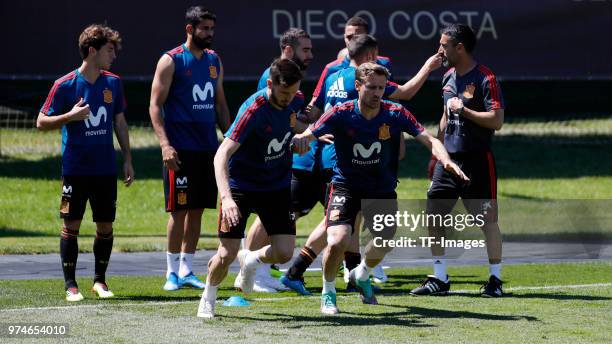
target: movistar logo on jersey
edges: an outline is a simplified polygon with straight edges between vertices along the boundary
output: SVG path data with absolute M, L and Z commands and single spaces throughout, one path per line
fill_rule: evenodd
M 346 98 L 348 97 L 348 93 L 345 91 L 344 86 L 344 79 L 343 77 L 339 77 L 338 79 L 334 81 L 334 82 L 328 91 L 326 95 L 327 97 Z
M 377 164 L 380 162 L 380 158 L 373 159 L 369 160 L 375 153 L 379 155 L 382 149 L 381 143 L 377 141 L 373 143 L 367 148 L 360 143 L 356 143 L 353 147 L 353 154 L 355 158 L 351 159 L 354 164 L 363 165 Z
M 98 109 L 95 116 L 91 111 L 88 118 L 84 120 L 86 128 L 94 128 L 99 126 L 102 122 L 106 123 L 108 115 L 106 108 L 103 106 Z M 101 129 L 97 130 L 89 130 L 85 131 L 85 136 L 90 136 L 105 135 L 108 131 L 105 129 Z
M 196 104 L 199 102 L 205 102 L 208 100 L 213 98 L 214 92 L 214 88 L 212 82 L 206 82 L 203 89 L 198 84 L 194 84 L 192 91 L 192 95 L 194 103 L 192 109 L 195 110 L 205 110 L 214 108 L 214 104 L 210 102 L 206 104 Z
M 269 143 L 267 148 L 267 152 L 268 156 L 265 157 L 265 162 L 277 159 L 283 156 L 287 152 L 283 148 L 287 143 L 288 140 L 291 135 L 290 131 L 285 134 L 284 138 L 280 141 L 274 137 Z
M 107 111 L 105 107 L 100 107 L 95 116 L 90 110 L 89 118 L 85 120 L 85 124 L 87 128 L 93 127 L 97 127 L 102 121 L 103 118 L 105 123 L 107 119 Z

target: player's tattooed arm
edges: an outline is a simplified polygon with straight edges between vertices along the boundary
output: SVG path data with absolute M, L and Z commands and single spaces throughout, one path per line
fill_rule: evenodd
M 415 137 L 415 139 L 425 145 L 437 159 L 441 162 L 444 167 L 444 169 L 452 173 L 462 180 L 465 181 L 469 181 L 469 179 L 464 173 L 450 158 L 443 144 L 425 130 Z
M 175 171 L 179 170 L 180 161 L 176 150 L 171 146 L 166 134 L 164 126 L 164 121 L 162 115 L 162 108 L 168 96 L 174 73 L 174 63 L 171 57 L 167 55 L 163 55 L 158 62 L 152 85 L 149 112 L 154 131 L 160 143 L 164 165 L 168 168 Z
M 460 114 L 462 116 L 483 127 L 490 129 L 496 130 L 500 130 L 503 124 L 504 118 L 504 108 L 489 110 L 491 111 L 480 112 L 472 110 L 464 106 L 462 100 L 456 97 L 454 97 L 449 100 L 449 108 L 451 112 Z
M 230 117 L 229 108 L 226 99 L 223 84 L 224 70 L 220 57 L 219 59 L 220 71 L 216 87 L 215 106 L 217 117 L 217 123 L 222 132 L 226 132 L 230 126 Z
M 88 104 L 84 104 L 84 99 L 80 98 L 78 102 L 74 105 L 72 109 L 66 113 L 56 116 L 49 116 L 42 112 L 39 113 L 36 124 L 38 129 L 44 131 L 62 128 L 61 127 L 65 124 L 72 121 L 79 121 L 84 120 L 88 118 L 90 113 L 90 109 Z
M 400 86 L 388 97 L 392 99 L 409 100 L 420 90 L 430 73 L 440 67 L 442 63 L 442 54 L 436 53 L 429 58 L 424 64 L 416 75 L 411 79 L 404 84 Z
M 222 219 L 228 226 L 234 226 L 238 224 L 241 216 L 240 212 L 235 202 L 232 197 L 231 190 L 229 184 L 229 161 L 231 156 L 237 151 L 240 146 L 240 144 L 228 138 L 225 138 L 219 147 L 214 158 L 214 163 L 215 177 L 221 200 L 221 213 Z

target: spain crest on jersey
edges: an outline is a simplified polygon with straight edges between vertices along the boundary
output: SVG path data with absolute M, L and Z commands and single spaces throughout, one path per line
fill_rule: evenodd
M 218 77 L 217 70 L 215 66 L 209 66 L 209 70 L 210 76 L 211 78 L 216 79 Z
M 110 104 L 114 101 L 113 100 L 112 91 L 106 88 L 105 88 L 103 92 L 103 99 L 105 103 Z
M 467 99 L 472 99 L 474 95 L 475 90 L 475 86 L 473 83 L 471 84 L 466 85 L 466 87 L 463 93 L 463 96 Z
M 386 124 L 382 124 L 379 128 L 379 135 L 378 135 L 380 140 L 386 140 L 390 138 L 390 136 L 391 138 L 389 129 L 390 127 Z

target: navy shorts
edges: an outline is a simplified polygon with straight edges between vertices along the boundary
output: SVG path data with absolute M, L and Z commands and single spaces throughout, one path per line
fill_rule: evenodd
M 60 217 L 67 220 L 82 220 L 86 207 L 87 201 L 89 200 L 92 211 L 93 222 L 114 222 L 116 213 L 117 185 L 117 175 L 105 175 L 103 176 L 63 176 L 61 201 L 60 210 Z
M 218 236 L 221 238 L 232 238 L 239 239 L 243 238 L 248 218 L 251 213 L 256 213 L 259 217 L 268 235 L 269 236 L 282 234 L 291 235 L 296 235 L 295 218 L 290 206 L 290 187 L 278 190 L 268 191 L 251 191 L 235 189 L 231 189 L 232 198 L 238 207 L 241 215 L 239 223 L 235 226 L 228 226 L 221 219 L 221 213 L 223 205 L 221 202 L 218 226 Z
M 171 170 L 164 166 L 163 171 L 165 206 L 166 212 L 172 212 L 180 210 L 197 209 L 207 208 L 210 209 L 215 209 L 217 200 L 217 187 L 215 179 L 213 160 L 216 152 L 196 151 L 177 151 L 178 157 L 181 162 L 179 171 L 175 171 Z
M 480 214 L 484 215 L 485 222 L 494 223 L 498 221 L 497 194 L 497 177 L 495 163 L 492 152 L 486 151 L 484 152 L 456 153 L 450 154 L 451 159 L 459 166 L 470 180 L 467 184 L 459 180 L 456 176 L 445 170 L 439 161 L 435 166 L 431 185 L 427 194 L 428 198 L 427 210 L 428 214 L 438 214 L 445 215 L 451 212 L 460 197 L 466 209 L 471 214 L 475 216 Z

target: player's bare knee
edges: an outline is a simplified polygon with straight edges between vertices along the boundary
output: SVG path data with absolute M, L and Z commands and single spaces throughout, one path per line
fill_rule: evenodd
M 274 257 L 276 262 L 282 264 L 286 263 L 290 261 L 293 255 L 293 249 L 292 249 L 288 247 L 279 247 L 274 249 Z
M 108 236 L 110 233 L 112 236 L 113 228 L 113 223 L 111 222 L 97 222 L 96 225 L 96 233 L 102 236 Z

